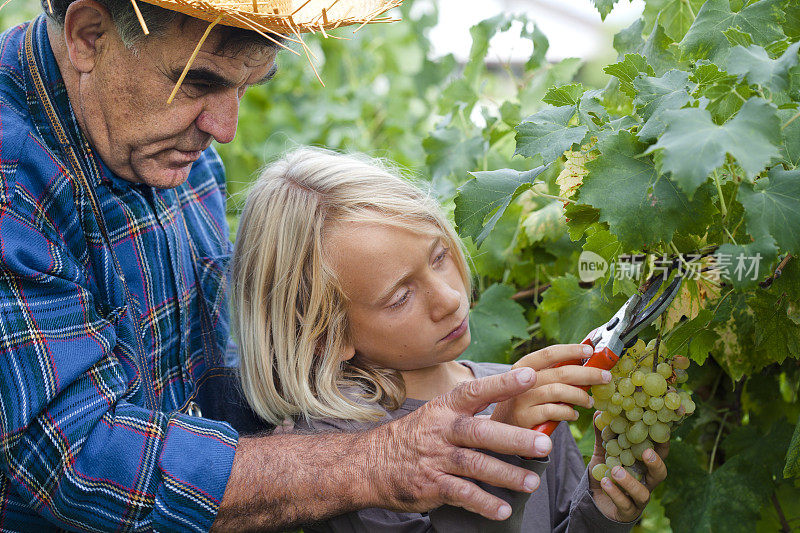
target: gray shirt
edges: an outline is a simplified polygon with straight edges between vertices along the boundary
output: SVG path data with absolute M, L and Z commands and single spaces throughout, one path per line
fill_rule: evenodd
M 444 506 L 427 513 L 406 513 L 377 508 L 369 508 L 340 515 L 323 522 L 304 525 L 305 533 L 353 533 L 370 532 L 405 533 L 440 532 L 510 532 L 543 533 L 552 531 L 620 533 L 629 531 L 634 523 L 620 523 L 606 517 L 597 509 L 589 490 L 587 469 L 567 424 L 562 422 L 552 434 L 553 449 L 547 459 L 524 459 L 514 456 L 494 455 L 509 463 L 521 466 L 540 475 L 540 487 L 533 494 L 521 493 L 480 483 L 481 488 L 505 500 L 511 505 L 513 512 L 510 518 L 501 522 L 493 521 L 459 508 Z M 375 424 L 342 420 L 327 419 L 323 420 L 298 423 L 297 429 L 314 430 L 355 431 L 367 429 Z M 511 366 L 498 364 L 461 361 L 479 378 L 508 371 Z M 399 409 L 388 412 L 381 422 L 397 419 L 415 410 L 424 404 L 423 400 L 407 399 Z M 494 409 L 492 405 L 480 414 L 490 415 Z

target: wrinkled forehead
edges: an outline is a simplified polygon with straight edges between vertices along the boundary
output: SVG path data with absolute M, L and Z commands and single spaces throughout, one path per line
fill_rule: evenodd
M 282 42 L 282 37 L 275 35 L 269 35 L 273 40 L 268 39 L 256 32 L 234 27 L 222 25 L 215 25 L 204 41 L 200 51 L 208 54 L 215 55 L 225 58 L 247 56 L 254 61 L 266 61 L 274 59 L 279 46 L 275 41 Z M 151 46 L 157 46 L 168 49 L 188 49 L 192 52 L 210 25 L 209 22 L 178 13 L 160 36 L 145 38 L 144 42 Z

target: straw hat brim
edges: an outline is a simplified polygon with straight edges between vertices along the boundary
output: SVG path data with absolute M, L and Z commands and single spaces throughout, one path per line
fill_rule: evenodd
M 381 22 L 391 22 L 396 20 L 380 16 L 386 11 L 400 4 L 403 0 L 209 0 L 140 0 L 154 5 L 213 23 L 261 32 L 286 35 L 331 30 L 339 27 Z

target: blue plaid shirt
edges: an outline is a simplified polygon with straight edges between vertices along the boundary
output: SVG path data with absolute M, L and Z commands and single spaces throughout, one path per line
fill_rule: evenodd
M 239 435 L 227 424 L 182 414 L 200 377 L 217 364 L 228 336 L 225 272 L 231 249 L 225 217 L 224 172 L 217 154 L 210 148 L 194 165 L 186 184 L 164 191 L 116 178 L 88 146 L 77 125 L 41 17 L 32 22 L 6 31 L 0 37 L 0 530 L 40 531 L 57 527 L 74 530 L 207 530 L 214 521 L 230 472 Z M 79 167 L 95 193 L 100 216 L 93 210 L 92 197 L 75 177 Z

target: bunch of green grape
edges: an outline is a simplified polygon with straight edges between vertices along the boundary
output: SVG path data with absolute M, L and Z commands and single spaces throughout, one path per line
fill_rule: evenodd
M 688 380 L 687 370 L 690 361 L 685 357 L 677 356 L 665 361 L 654 360 L 656 350 L 655 339 L 646 345 L 640 340 L 625 353 L 612 370 L 613 380 L 607 384 L 593 386 L 591 390 L 599 415 L 595 417 L 595 425 L 601 432 L 606 461 L 595 466 L 592 470 L 593 477 L 599 481 L 615 466 L 625 467 L 631 475 L 640 480 L 646 469 L 642 462 L 642 453 L 656 443 L 668 442 L 673 427 L 695 411 L 695 405 L 689 392 L 678 388 Z

